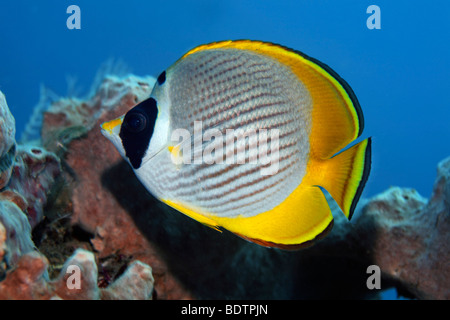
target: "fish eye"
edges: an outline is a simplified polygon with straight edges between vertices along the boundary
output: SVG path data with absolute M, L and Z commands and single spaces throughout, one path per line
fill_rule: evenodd
M 127 114 L 124 120 L 124 125 L 126 129 L 133 133 L 137 133 L 141 132 L 146 128 L 147 124 L 147 118 L 143 113 L 139 112 L 132 112 Z

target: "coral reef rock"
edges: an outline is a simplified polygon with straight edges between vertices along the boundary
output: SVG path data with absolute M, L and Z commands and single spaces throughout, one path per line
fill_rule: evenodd
M 400 284 L 401 290 L 405 290 L 417 298 L 426 299 L 450 299 L 450 161 L 450 157 L 438 164 L 438 174 L 431 199 L 428 202 L 412 190 L 394 188 L 376 197 L 364 208 L 361 216 L 365 219 L 367 224 L 371 221 L 376 222 L 376 235 L 375 244 L 372 248 L 374 263 L 378 265 L 386 276 Z
M 120 106 L 126 111 L 137 103 L 141 101 L 149 95 L 155 81 L 152 77 L 141 78 L 133 76 L 122 78 L 118 78 L 114 76 L 108 76 L 103 81 L 95 95 L 86 101 L 73 98 L 65 98 L 54 102 L 44 114 L 44 121 L 42 131 L 42 139 L 44 147 L 58 154 L 65 151 L 65 145 L 74 139 L 84 135 L 95 126 L 94 130 L 99 132 L 99 118 L 110 119 L 115 115 L 119 115 L 116 109 Z
M 56 176 L 61 172 L 58 158 L 53 154 L 39 147 L 23 146 L 16 146 L 15 135 L 15 121 L 8 108 L 4 95 L 0 91 L 0 223 L 2 231 L 0 239 L 0 279 L 5 275 L 6 269 L 13 267 L 22 255 L 34 250 L 34 244 L 31 238 L 31 229 L 41 221 L 44 215 L 43 208 L 46 203 L 47 194 Z
M 138 299 L 142 300 L 147 299 L 152 299 L 154 279 L 152 273 L 152 269 L 147 265 L 139 261 L 134 261 L 129 267 L 118 279 L 105 289 L 102 292 L 102 299 L 107 300 L 121 300 Z
M 58 157 L 42 148 L 35 146 L 19 145 L 13 171 L 13 176 L 10 182 L 8 189 L 16 194 L 16 196 L 21 196 L 20 204 L 23 201 L 24 208 L 22 208 L 27 215 L 32 228 L 33 228 L 43 219 L 44 215 L 43 210 L 47 200 L 47 195 L 55 180 L 61 172 L 60 162 Z
M 1 171 L 0 206 L 0 299 L 152 299 L 153 283 L 152 269 L 147 265 L 138 261 L 132 262 L 130 266 L 122 265 L 123 274 L 117 273 L 110 277 L 104 287 L 100 287 L 99 274 L 94 254 L 86 250 L 78 249 L 64 264 L 59 277 L 55 280 L 49 280 L 49 263 L 47 258 L 36 250 L 32 238 L 32 229 L 40 224 L 46 215 L 44 211 L 51 189 L 66 184 L 54 183 L 61 179 L 61 160 L 56 154 L 36 145 L 19 145 L 16 153 L 16 144 L 14 138 L 14 120 L 9 111 L 2 93 L 0 92 L 1 115 L 0 122 Z M 56 143 L 56 151 L 65 150 L 62 142 L 71 140 L 80 136 L 80 130 L 69 129 L 68 131 L 54 132 L 63 141 L 51 140 Z M 78 269 L 80 288 L 69 285 L 71 272 Z M 72 173 L 70 167 L 66 166 L 67 172 Z M 72 204 L 66 203 L 69 208 Z M 58 266 L 50 266 L 54 269 Z
M 7 184 L 10 178 L 15 155 L 15 121 L 7 105 L 6 100 L 4 95 L 0 90 L 0 190 L 4 188 Z
M 0 260 L 7 266 L 13 266 L 20 256 L 34 249 L 34 244 L 31 238 L 31 230 L 43 219 L 44 215 L 43 209 L 47 199 L 48 192 L 55 178 L 60 172 L 59 159 L 53 154 L 39 147 L 18 146 L 17 154 L 13 163 L 13 170 L 7 185 L 4 189 L 0 191 L 0 222 L 6 230 L 6 238 L 4 242 L 6 254 Z
M 0 231 L 0 257 L 0 275 L 5 272 L 7 267 L 12 266 L 17 262 L 22 255 L 33 250 L 34 248 L 34 244 L 31 238 L 31 227 L 26 215 L 23 212 L 13 201 L 1 199 L 2 194 L 0 194 Z
M 45 257 L 37 252 L 31 252 L 21 257 L 15 269 L 9 272 L 4 281 L 0 282 L 0 299 L 41 300 L 55 299 L 74 300 L 92 300 L 103 299 L 107 300 L 126 299 L 151 299 L 153 290 L 153 279 L 150 267 L 140 262 L 135 262 L 126 270 L 122 276 L 105 289 L 99 288 L 97 282 L 97 267 L 94 255 L 89 251 L 78 249 L 65 263 L 59 276 L 53 281 L 49 280 L 47 275 L 48 261 Z

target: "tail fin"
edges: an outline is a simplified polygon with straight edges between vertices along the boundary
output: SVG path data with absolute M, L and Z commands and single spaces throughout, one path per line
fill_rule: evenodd
M 321 168 L 323 171 L 323 180 L 318 184 L 327 190 L 338 204 L 348 219 L 352 219 L 351 218 L 369 175 L 371 166 L 371 137 L 329 159 L 324 161 Z

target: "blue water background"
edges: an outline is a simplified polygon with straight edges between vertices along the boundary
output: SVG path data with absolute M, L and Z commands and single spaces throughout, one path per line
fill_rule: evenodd
M 416 188 L 423 196 L 430 197 L 438 162 L 450 155 L 450 28 L 448 20 L 450 1 L 366 1 L 360 0 L 328 1 L 318 0 L 290 1 L 238 0 L 216 1 L 138 1 L 49 0 L 35 1 L 27 0 L 5 1 L 0 2 L 0 90 L 5 93 L 10 108 L 17 120 L 18 137 L 39 98 L 39 89 L 41 82 L 61 96 L 67 93 L 66 75 L 77 77 L 79 85 L 87 92 L 99 66 L 110 57 L 119 58 L 126 62 L 135 74 L 156 76 L 188 50 L 200 44 L 227 39 L 256 39 L 274 42 L 299 50 L 328 64 L 350 84 L 357 96 L 364 112 L 366 123 L 363 137 L 373 136 L 373 160 L 372 173 L 362 197 L 370 197 L 392 186 Z M 75 4 L 81 8 L 81 30 L 68 30 L 66 26 L 67 6 Z M 367 7 L 374 4 L 381 8 L 381 30 L 370 30 L 366 27 Z

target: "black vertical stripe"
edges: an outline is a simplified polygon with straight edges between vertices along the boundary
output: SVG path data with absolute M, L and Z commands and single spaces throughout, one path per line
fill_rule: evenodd
M 153 134 L 155 124 L 158 112 L 156 99 L 152 98 L 149 98 L 128 111 L 124 118 L 119 135 L 121 139 L 126 155 L 134 169 L 137 169 L 141 166 L 142 160 L 146 153 L 150 143 L 151 138 Z M 145 124 L 142 130 L 135 130 L 132 126 L 133 118 L 137 116 L 144 117 Z

